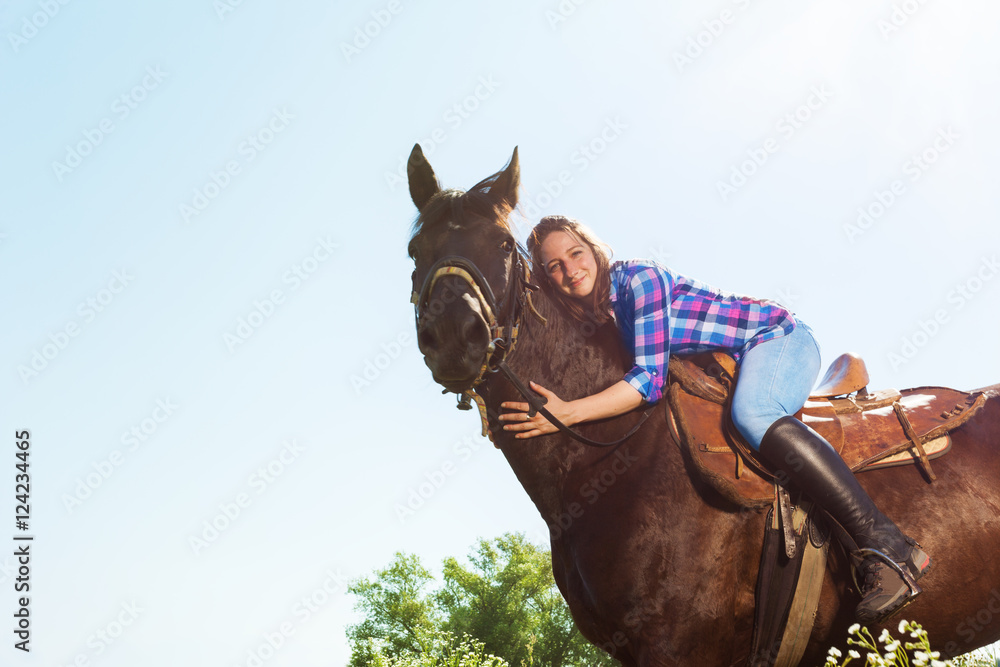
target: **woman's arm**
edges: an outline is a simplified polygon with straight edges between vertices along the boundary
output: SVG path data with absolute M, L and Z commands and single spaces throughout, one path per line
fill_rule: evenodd
M 531 388 L 548 399 L 546 409 L 567 426 L 616 416 L 632 410 L 647 402 L 654 403 L 660 399 L 670 352 L 670 297 L 672 286 L 670 275 L 659 266 L 639 266 L 618 293 L 625 310 L 632 313 L 625 334 L 631 336 L 635 366 L 625 375 L 624 379 L 598 393 L 578 400 L 566 402 L 547 389 L 531 381 Z M 517 411 L 499 416 L 500 421 L 509 422 L 503 429 L 517 432 L 516 438 L 528 438 L 557 431 L 540 412 L 532 418 L 528 417 L 529 404 L 519 402 L 504 402 L 500 407 Z
M 593 421 L 616 416 L 630 411 L 643 404 L 643 397 L 634 387 L 624 380 L 622 380 L 596 394 L 572 401 L 563 401 L 555 394 L 534 382 L 530 382 L 531 388 L 547 399 L 546 408 L 559 420 L 568 426 L 582 422 Z M 527 413 L 530 407 L 528 403 L 516 402 L 503 402 L 501 408 L 517 411 L 499 416 L 500 421 L 512 422 L 504 426 L 504 430 L 517 432 L 514 438 L 523 439 L 558 431 L 540 412 L 530 419 Z

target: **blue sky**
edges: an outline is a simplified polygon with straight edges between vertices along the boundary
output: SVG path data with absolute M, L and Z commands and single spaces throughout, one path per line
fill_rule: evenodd
M 867 357 L 875 388 L 941 384 L 968 389 L 1000 381 L 994 333 L 1000 326 L 1000 227 L 997 6 L 983 1 L 798 3 L 743 0 L 663 5 L 643 2 L 367 3 L 265 2 L 86 3 L 36 0 L 0 6 L 1 161 L 0 278 L 5 286 L 3 421 L 7 433 L 31 431 L 32 653 L 15 657 L 23 665 L 246 665 L 254 652 L 268 665 L 338 665 L 349 655 L 343 628 L 353 617 L 343 583 L 388 563 L 396 549 L 419 553 L 429 567 L 466 552 L 477 539 L 520 530 L 542 543 L 546 528 L 497 451 L 478 435 L 478 423 L 434 386 L 413 341 L 406 242 L 415 211 L 397 170 L 418 140 L 445 185 L 465 188 L 503 166 L 518 145 L 522 164 L 523 231 L 546 212 L 567 214 L 588 222 L 623 257 L 651 257 L 717 287 L 784 301 L 817 331 L 826 362 L 847 349 Z M 12 559 L 0 557 L 0 605 L 13 608 Z M 9 446 L 0 486 L 13 515 L 14 449 Z

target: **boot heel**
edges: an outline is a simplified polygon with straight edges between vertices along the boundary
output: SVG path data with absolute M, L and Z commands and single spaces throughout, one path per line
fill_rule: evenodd
M 860 549 L 859 554 L 869 554 L 864 566 L 865 574 L 865 582 L 862 602 L 857 607 L 856 616 L 861 623 L 883 623 L 915 600 L 923 589 L 915 582 L 930 570 L 931 558 L 918 546 L 913 546 L 903 562 L 895 562 L 880 551 L 869 549 Z

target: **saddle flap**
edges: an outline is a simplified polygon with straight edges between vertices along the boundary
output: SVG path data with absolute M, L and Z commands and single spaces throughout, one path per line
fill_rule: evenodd
M 774 496 L 772 477 L 752 460 L 745 458 L 734 450 L 730 440 L 723 428 L 726 406 L 688 393 L 677 383 L 673 383 L 668 392 L 668 416 L 678 432 L 680 445 L 688 451 L 691 461 L 697 469 L 702 478 L 729 500 L 739 505 L 754 507 L 763 507 L 770 504 Z M 747 470 L 748 465 L 753 466 L 753 470 Z

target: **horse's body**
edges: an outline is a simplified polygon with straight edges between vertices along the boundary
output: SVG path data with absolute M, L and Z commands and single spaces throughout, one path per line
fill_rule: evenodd
M 743 665 L 750 649 L 755 589 L 764 524 L 764 513 L 738 509 L 700 479 L 671 435 L 662 409 L 657 409 L 635 436 L 619 446 L 604 449 L 585 446 L 560 433 L 519 441 L 495 427 L 496 442 L 550 529 L 554 576 L 582 633 L 625 665 Z M 920 582 L 924 592 L 900 616 L 920 622 L 929 632 L 933 647 L 952 656 L 1000 640 L 1000 386 L 993 386 L 983 410 L 954 433 L 952 452 L 933 463 L 938 479 L 929 485 L 913 465 L 866 473 L 858 477 L 882 510 L 925 547 L 934 559 L 934 570 Z M 618 381 L 632 364 L 612 323 L 599 327 L 569 319 L 541 294 L 535 303 L 549 323 L 522 314 L 522 330 L 509 364 L 521 377 L 532 379 L 568 401 L 593 394 Z M 453 207 L 449 225 L 419 226 L 410 250 L 421 245 L 413 284 L 419 289 L 430 261 L 458 253 L 480 266 L 497 297 L 512 286 L 492 249 L 499 221 L 477 213 L 456 221 L 462 209 Z M 451 389 L 475 374 L 474 341 L 487 338 L 472 324 L 478 309 L 472 298 L 441 298 L 446 304 L 432 321 L 418 320 L 419 343 L 437 380 Z M 858 599 L 848 588 L 851 573 L 835 549 L 825 578 L 816 624 L 802 665 L 820 664 L 829 645 L 844 645 Z M 499 414 L 501 401 L 523 401 L 505 378 L 493 373 L 478 387 L 491 415 Z M 612 440 L 628 430 L 639 418 L 633 413 L 599 423 L 579 425 L 581 433 L 595 439 Z M 491 178 L 488 196 L 516 198 L 516 153 L 510 167 Z M 410 164 L 411 192 L 423 213 L 428 200 L 413 190 L 423 158 L 416 148 Z M 461 295 L 469 290 L 462 282 L 442 280 L 443 288 Z M 471 238 L 491 238 L 485 253 Z

